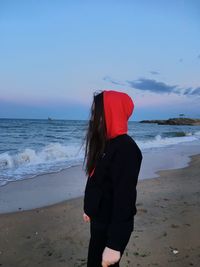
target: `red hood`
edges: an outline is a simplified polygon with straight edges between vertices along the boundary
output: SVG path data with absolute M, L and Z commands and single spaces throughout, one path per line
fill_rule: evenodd
M 104 110 L 106 123 L 107 131 L 107 137 L 108 139 L 113 138 L 119 135 L 127 133 L 128 129 L 128 120 L 132 113 L 134 108 L 134 104 L 130 96 L 124 92 L 120 92 L 112 90 L 104 90 L 103 93 Z
M 107 139 L 113 138 L 119 135 L 127 133 L 128 127 L 128 120 L 132 113 L 134 108 L 134 104 L 130 96 L 124 92 L 120 92 L 112 90 L 104 90 L 103 93 L 103 97 L 104 109 L 105 117 L 107 132 Z M 94 167 L 89 176 L 91 177 L 94 173 L 95 167 Z

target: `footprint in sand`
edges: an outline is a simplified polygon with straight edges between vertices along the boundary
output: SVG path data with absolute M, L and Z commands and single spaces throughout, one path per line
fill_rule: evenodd
M 180 226 L 176 224 L 171 224 L 171 227 L 174 228 L 179 228 Z
M 147 213 L 147 209 L 141 208 L 136 210 L 138 210 L 138 211 L 143 213 Z
M 164 222 L 164 221 L 168 220 L 168 217 L 164 217 L 162 221 Z
M 188 223 L 186 223 L 184 224 L 190 227 L 192 225 Z
M 136 202 L 136 206 L 142 206 L 144 204 L 141 202 L 137 203 Z

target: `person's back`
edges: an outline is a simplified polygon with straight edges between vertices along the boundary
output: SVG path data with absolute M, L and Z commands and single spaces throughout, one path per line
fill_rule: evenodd
M 139 148 L 133 139 L 127 134 L 124 134 L 110 140 L 112 140 L 107 146 L 103 155 L 97 162 L 96 166 L 95 171 L 92 176 L 88 176 L 84 197 L 84 209 L 85 213 L 89 215 L 93 221 L 100 222 L 110 222 L 111 217 L 113 193 L 113 186 L 112 175 L 115 173 L 119 174 L 123 177 L 130 177 L 130 181 L 127 181 L 127 188 L 124 193 L 127 194 L 127 190 L 133 190 L 137 184 L 138 176 L 140 168 L 142 158 L 142 154 Z M 128 165 L 128 161 L 132 161 L 129 168 L 125 168 L 126 164 Z M 136 206 L 134 206 L 133 217 L 136 213 Z M 123 200 L 125 197 L 125 195 L 121 201 L 123 207 Z M 135 196 L 135 192 L 134 191 L 132 195 Z M 136 201 L 133 199 L 133 205 Z

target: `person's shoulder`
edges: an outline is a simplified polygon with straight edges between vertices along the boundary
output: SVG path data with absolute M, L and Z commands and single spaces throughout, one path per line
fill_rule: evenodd
M 119 141 L 116 148 L 116 151 L 121 154 L 122 157 L 131 157 L 133 156 L 134 158 L 136 154 L 138 158 L 139 159 L 141 160 L 143 158 L 142 153 L 137 143 L 134 139 L 134 138 L 127 134 L 123 136 L 122 137 Z

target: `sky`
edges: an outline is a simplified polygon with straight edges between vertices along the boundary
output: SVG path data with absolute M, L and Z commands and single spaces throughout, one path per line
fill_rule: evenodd
M 147 119 L 167 119 L 171 117 L 177 117 L 181 114 L 185 114 L 185 117 L 200 118 L 200 18 L 199 14 L 200 6 L 200 1 L 196 0 L 185 1 L 175 0 L 166 1 L 162 0 L 143 0 L 87 1 L 35 0 L 23 1 L 0 0 L 0 118 L 30 118 L 43 119 L 50 117 L 57 119 L 88 119 L 94 91 L 113 90 L 124 92 L 130 95 L 134 103 L 134 111 L 129 120 L 136 121 Z

